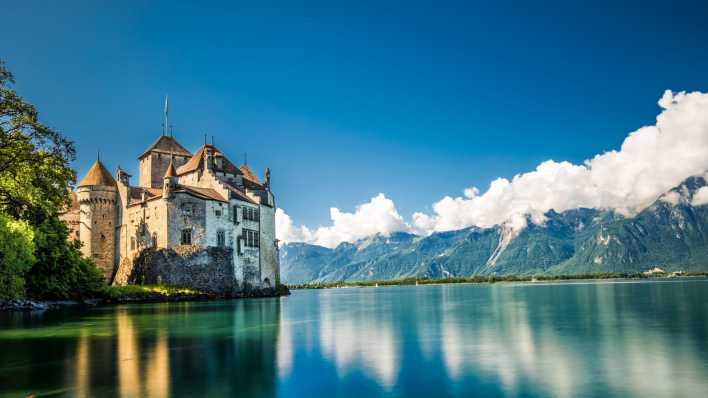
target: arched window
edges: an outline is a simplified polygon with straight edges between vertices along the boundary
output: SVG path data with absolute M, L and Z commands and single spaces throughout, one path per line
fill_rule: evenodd
M 153 248 L 157 248 L 157 233 L 153 233 L 152 236 L 152 246 Z

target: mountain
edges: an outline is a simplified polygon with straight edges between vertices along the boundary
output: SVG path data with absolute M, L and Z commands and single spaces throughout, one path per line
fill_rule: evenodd
M 542 225 L 533 224 L 529 219 L 527 228 L 517 231 L 503 225 L 487 228 L 472 227 L 461 230 L 437 233 L 424 237 L 401 232 L 387 236 L 377 235 L 352 243 L 343 243 L 333 249 L 302 243 L 288 243 L 281 248 L 281 276 L 286 283 L 300 283 L 318 281 L 382 280 L 409 277 L 441 278 L 451 276 L 492 275 L 569 274 L 611 272 L 638 272 L 657 266 L 665 270 L 708 271 L 708 205 L 692 205 L 693 196 L 699 189 L 708 185 L 704 177 L 691 177 L 659 198 L 651 205 L 632 217 L 625 217 L 611 210 L 580 208 L 559 213 L 552 210 L 546 213 L 546 222 Z

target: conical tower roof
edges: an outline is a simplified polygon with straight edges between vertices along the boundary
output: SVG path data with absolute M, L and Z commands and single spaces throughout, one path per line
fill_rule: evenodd
M 114 186 L 117 184 L 111 174 L 99 160 L 96 160 L 89 170 L 85 177 L 81 181 L 78 185 L 78 187 L 89 186 Z
M 171 159 L 165 174 L 164 177 L 165 178 L 174 177 L 177 175 L 173 163 L 172 159 Z

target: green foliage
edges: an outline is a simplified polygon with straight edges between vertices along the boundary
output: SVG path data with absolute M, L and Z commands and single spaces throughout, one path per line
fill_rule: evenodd
M 18 219 L 26 220 L 33 224 L 41 222 L 46 216 L 54 214 L 67 205 L 69 200 L 68 189 L 75 180 L 75 172 L 68 166 L 75 156 L 74 144 L 60 134 L 39 122 L 37 110 L 16 93 L 10 86 L 14 81 L 12 75 L 0 60 L 0 211 Z
M 129 301 L 171 298 L 199 298 L 208 296 L 204 293 L 197 290 L 186 288 L 167 285 L 128 285 L 126 286 L 112 286 L 104 288 L 101 293 L 103 297 L 112 301 Z
M 105 284 L 102 275 L 91 260 L 81 256 L 78 244 L 72 243 L 67 240 L 68 231 L 63 222 L 56 217 L 52 217 L 37 227 L 35 238 L 35 254 L 37 261 L 26 275 L 27 291 L 31 297 L 42 299 L 81 299 L 96 296 L 103 288 Z
M 33 231 L 26 222 L 14 220 L 7 216 L 0 213 L 0 299 L 10 299 L 20 297 L 24 295 L 24 282 L 23 275 L 31 266 L 35 260 L 33 253 L 34 249 L 33 236 Z
M 49 299 L 84 298 L 97 293 L 104 285 L 103 278 L 91 260 L 82 258 L 76 244 L 68 241 L 68 231 L 57 215 L 69 204 L 71 186 L 75 180 L 75 173 L 68 165 L 75 155 L 73 143 L 57 132 L 39 122 L 37 110 L 14 91 L 11 86 L 14 82 L 12 75 L 0 60 L 0 215 L 3 221 L 0 248 L 0 287 L 4 296 L 16 296 L 22 294 L 23 278 L 26 291 L 32 298 Z

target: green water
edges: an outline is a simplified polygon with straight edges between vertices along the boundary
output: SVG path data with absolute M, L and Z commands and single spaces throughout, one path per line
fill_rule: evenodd
M 0 314 L 0 397 L 14 397 L 32 394 L 51 396 L 103 397 L 230 396 L 260 397 L 277 396 L 364 397 L 387 396 L 428 397 L 451 396 L 576 396 L 708 397 L 708 280 L 679 281 L 417 286 L 294 291 L 291 297 L 217 302 L 156 304 L 97 308 L 83 313 Z

